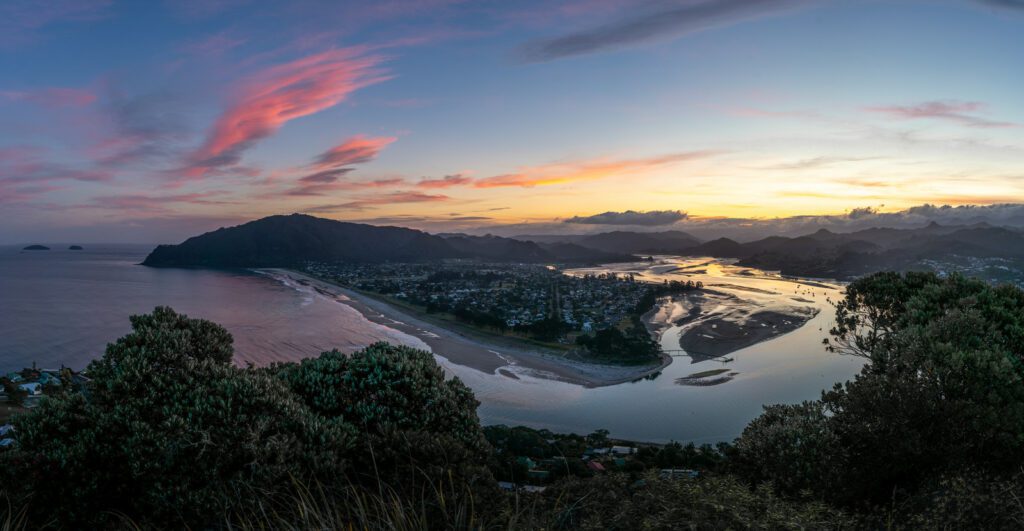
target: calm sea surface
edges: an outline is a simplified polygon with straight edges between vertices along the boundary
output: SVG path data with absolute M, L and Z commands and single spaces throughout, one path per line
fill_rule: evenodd
M 297 285 L 291 286 L 255 273 L 148 268 L 137 265 L 153 246 L 111 245 L 86 246 L 86 251 L 66 251 L 67 245 L 51 245 L 52 251 L 21 252 L 21 247 L 0 246 L 0 372 L 37 364 L 44 368 L 68 365 L 79 370 L 101 354 L 106 344 L 129 331 L 128 317 L 164 304 L 184 313 L 221 323 L 234 335 L 238 362 L 258 364 L 301 359 L 334 347 L 349 352 L 379 339 L 427 349 L 418 338 L 368 321 L 351 308 Z M 859 360 L 824 353 L 821 341 L 832 317 L 822 291 L 812 300 L 824 311 L 799 330 L 730 354 L 727 362 L 708 360 L 697 363 L 680 356 L 656 379 L 594 389 L 553 381 L 510 367 L 519 380 L 438 361 L 473 388 L 482 404 L 479 412 L 484 423 L 522 424 L 584 434 L 603 427 L 619 437 L 642 440 L 711 442 L 732 439 L 768 403 L 796 402 L 817 397 L 822 389 L 851 377 L 859 368 Z M 797 291 L 793 283 L 770 277 L 713 277 L 724 274 L 716 268 L 703 279 L 706 285 L 718 282 L 723 289 Z M 716 386 L 680 386 L 674 379 L 719 367 L 737 373 L 733 380 Z M 677 348 L 677 330 L 670 329 L 662 340 L 666 348 Z M 672 278 L 672 268 L 643 272 L 649 278 Z

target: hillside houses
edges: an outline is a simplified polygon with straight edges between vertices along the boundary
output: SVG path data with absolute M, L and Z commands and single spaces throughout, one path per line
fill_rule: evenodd
M 530 264 L 490 264 L 471 262 L 451 261 L 440 263 L 396 263 L 367 265 L 353 264 L 308 263 L 304 269 L 308 273 L 358 290 L 384 295 L 420 307 L 428 313 L 446 313 L 473 324 L 502 331 L 518 331 L 550 339 L 588 333 L 615 326 L 629 318 L 652 286 L 636 280 L 632 276 L 611 274 L 572 276 L 564 274 L 553 267 Z
M 5 402 L 27 408 L 35 407 L 43 396 L 57 392 L 66 386 L 80 387 L 88 382 L 88 378 L 84 375 L 63 367 L 59 369 L 40 369 L 33 367 L 11 372 L 0 376 L 0 402 Z

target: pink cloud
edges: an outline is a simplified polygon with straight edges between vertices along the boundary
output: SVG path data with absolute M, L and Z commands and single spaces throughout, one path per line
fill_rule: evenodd
M 712 151 L 692 151 L 644 158 L 615 160 L 605 158 L 525 167 L 514 173 L 494 176 L 476 180 L 473 185 L 478 188 L 509 187 L 530 187 L 562 184 L 599 179 L 615 176 L 626 176 L 653 170 L 684 162 L 709 158 L 719 153 Z
M 71 88 L 53 87 L 48 87 L 30 91 L 0 91 L 0 97 L 12 101 L 24 101 L 50 108 L 71 107 L 85 107 L 96 101 L 96 95 L 88 90 Z
M 323 169 L 341 167 L 369 162 L 376 158 L 383 148 L 395 141 L 396 137 L 368 137 L 361 135 L 357 135 L 336 146 L 319 155 L 312 166 L 316 169 Z
M 223 196 L 226 192 L 220 191 L 211 191 L 209 192 L 201 192 L 178 194 L 153 195 L 141 194 L 128 194 L 94 197 L 90 203 L 78 206 L 78 208 L 120 211 L 137 215 L 152 215 L 173 212 L 172 205 L 190 204 L 195 205 L 221 205 L 234 204 L 229 201 L 219 200 L 215 197 Z
M 450 197 L 443 195 L 435 195 L 412 191 L 397 191 L 381 195 L 364 197 L 356 200 L 340 204 L 317 206 L 305 210 L 308 212 L 328 212 L 347 209 L 354 210 L 363 210 L 382 205 L 409 203 L 438 202 L 448 201 Z
M 320 53 L 270 68 L 244 81 L 235 91 L 234 100 L 215 122 L 202 146 L 190 155 L 185 175 L 190 178 L 200 178 L 238 164 L 244 151 L 256 142 L 273 134 L 287 122 L 328 109 L 344 100 L 355 90 L 385 80 L 389 77 L 376 68 L 384 59 L 379 56 L 366 56 L 361 48 L 346 48 Z
M 1010 122 L 992 120 L 968 114 L 983 110 L 985 105 L 979 102 L 945 101 L 929 101 L 917 105 L 899 106 L 900 105 L 869 107 L 865 109 L 871 112 L 885 114 L 891 117 L 910 120 L 917 119 L 938 119 L 956 122 L 969 127 L 986 128 L 997 128 L 1014 127 L 1018 125 Z
M 472 182 L 472 178 L 463 174 L 452 174 L 440 178 L 430 179 L 424 179 L 417 183 L 416 186 L 422 188 L 434 189 L 439 188 L 444 188 L 467 185 Z
M 397 186 L 405 183 L 403 178 L 382 179 L 371 181 L 355 181 L 341 182 L 340 179 L 355 169 L 352 165 L 367 163 L 373 160 L 386 146 L 395 141 L 396 137 L 367 137 L 363 135 L 356 135 L 318 155 L 314 161 L 304 168 L 314 171 L 298 179 L 296 186 L 284 192 L 288 195 L 324 195 L 332 191 L 357 189 L 371 187 Z
M 14 146 L 0 149 L 0 181 L 20 184 L 27 183 L 42 184 L 60 180 L 71 180 L 89 182 L 101 182 L 110 181 L 114 177 L 112 173 L 104 170 L 71 168 L 47 159 L 45 150 L 31 146 Z
M 47 159 L 45 150 L 31 146 L 11 146 L 0 149 L 0 201 L 6 204 L 28 202 L 48 193 L 66 189 L 65 181 L 106 182 L 114 178 L 112 174 L 103 170 L 70 168 Z

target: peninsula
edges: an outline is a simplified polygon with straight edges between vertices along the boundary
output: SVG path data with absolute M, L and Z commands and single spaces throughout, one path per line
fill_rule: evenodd
M 534 242 L 491 236 L 435 235 L 416 230 L 349 223 L 296 214 L 266 218 L 190 238 L 179 245 L 160 245 L 142 263 L 156 267 L 234 267 L 260 270 L 280 280 L 304 284 L 322 295 L 357 309 L 370 320 L 415 335 L 453 362 L 515 377 L 508 367 L 527 368 L 535 374 L 590 386 L 608 385 L 643 377 L 666 366 L 672 360 L 662 349 L 664 331 L 686 325 L 672 351 L 684 351 L 695 361 L 718 357 L 802 327 L 816 312 L 763 307 L 723 285 L 706 290 L 700 280 L 714 260 L 689 269 L 610 250 L 630 238 L 619 232 L 598 238 Z M 683 233 L 668 232 L 654 235 L 625 250 L 650 249 L 657 245 L 692 245 L 695 241 Z M 686 306 L 686 318 L 667 320 L 663 308 Z M 679 269 L 676 276 L 652 278 L 642 272 Z M 592 266 L 600 263 L 621 265 L 622 273 Z M 600 245 L 600 249 L 585 247 L 576 242 Z M 589 274 L 578 266 L 593 267 Z

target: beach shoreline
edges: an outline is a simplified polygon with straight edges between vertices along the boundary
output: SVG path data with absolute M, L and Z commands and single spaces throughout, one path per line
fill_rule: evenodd
M 638 380 L 659 372 L 672 363 L 672 356 L 663 353 L 658 364 L 635 366 L 606 365 L 573 360 L 551 353 L 543 352 L 540 347 L 514 346 L 469 335 L 425 321 L 403 309 L 369 296 L 299 272 L 283 269 L 264 269 L 259 271 L 279 279 L 286 279 L 312 288 L 321 295 L 353 308 L 371 322 L 394 329 L 418 338 L 428 345 L 434 353 L 451 363 L 468 367 L 487 373 L 518 379 L 517 373 L 579 385 L 590 388 L 610 386 Z

